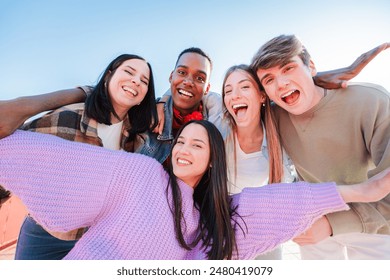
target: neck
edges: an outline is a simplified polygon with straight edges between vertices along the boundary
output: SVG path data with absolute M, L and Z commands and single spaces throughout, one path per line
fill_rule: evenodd
M 127 113 L 127 111 L 123 114 L 118 114 L 118 116 L 120 119 L 117 118 L 117 117 L 112 114 L 111 113 L 111 117 L 110 119 L 112 124 L 116 124 L 117 123 L 122 122 L 125 117 Z
M 260 120 L 257 122 L 252 122 L 251 126 L 245 127 L 236 127 L 236 131 L 237 137 L 241 150 L 242 150 L 246 153 L 250 153 L 260 151 L 263 139 L 263 129 L 261 121 Z
M 174 108 L 178 111 L 179 111 L 182 116 L 185 116 L 194 112 L 197 111 L 200 105 L 201 104 L 198 104 L 193 107 L 188 109 L 180 108 L 179 108 L 173 104 Z
M 322 88 L 323 87 L 316 86 L 314 92 L 314 96 L 311 108 L 312 108 L 318 104 L 326 95 L 326 89 Z

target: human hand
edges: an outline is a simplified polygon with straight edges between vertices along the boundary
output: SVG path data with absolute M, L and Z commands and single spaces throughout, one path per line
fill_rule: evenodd
M 348 84 L 348 81 L 357 76 L 365 66 L 381 52 L 389 48 L 390 47 L 390 43 L 383 43 L 375 48 L 359 56 L 350 66 L 343 68 L 327 71 L 322 72 L 318 72 L 316 76 L 313 77 L 315 84 L 319 86 L 324 88 L 331 89 L 346 88 Z
M 294 238 L 293 241 L 299 245 L 302 246 L 306 245 L 315 244 L 319 242 L 332 235 L 332 229 L 328 220 L 326 217 L 327 216 L 323 216 L 313 224 L 310 228 L 300 235 Z
M 343 198 L 346 203 L 353 202 L 360 202 L 365 203 L 378 201 L 386 197 L 390 192 L 390 168 L 387 168 L 364 182 L 352 185 L 341 185 L 337 186 L 338 191 Z
M 153 131 L 153 132 L 158 134 L 161 135 L 163 131 L 165 121 L 164 108 L 165 103 L 157 103 L 156 107 L 157 107 L 158 120 L 158 124 Z
M 20 105 L 21 99 L 14 99 L 7 101 L 0 101 L 0 139 L 5 137 L 11 134 L 23 124 L 28 118 L 24 113 L 24 112 L 20 110 L 21 106 Z

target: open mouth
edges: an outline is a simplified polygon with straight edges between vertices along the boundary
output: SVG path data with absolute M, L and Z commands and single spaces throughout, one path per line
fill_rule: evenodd
M 282 95 L 281 98 L 283 101 L 289 105 L 290 105 L 296 102 L 298 99 L 300 95 L 300 92 L 297 90 L 292 90 Z
M 133 89 L 132 88 L 127 86 L 123 86 L 122 89 L 126 92 L 134 96 L 137 96 L 138 94 L 138 92 Z
M 192 163 L 190 161 L 180 158 L 178 158 L 177 161 L 178 164 L 181 165 L 189 165 Z
M 245 104 L 241 103 L 243 104 L 236 104 L 232 106 L 232 108 L 235 114 L 238 118 L 240 118 L 244 117 L 247 110 L 248 106 L 249 105 Z
M 180 95 L 185 96 L 191 98 L 195 96 L 190 92 L 186 91 L 182 89 L 179 89 L 178 92 Z

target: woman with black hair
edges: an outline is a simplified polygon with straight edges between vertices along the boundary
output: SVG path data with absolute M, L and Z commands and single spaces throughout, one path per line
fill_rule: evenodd
M 227 190 L 226 158 L 222 136 L 214 125 L 207 121 L 191 121 L 181 128 L 174 142 L 170 156 L 171 161 L 168 173 L 157 160 L 143 155 L 113 151 L 79 143 L 74 143 L 51 136 L 19 131 L 0 141 L 0 184 L 20 197 L 37 221 L 50 230 L 65 231 L 88 226 L 88 230 L 65 258 L 70 259 L 250 259 L 259 254 L 273 249 L 277 245 L 298 235 L 306 229 L 319 217 L 327 213 L 349 209 L 347 202 L 368 202 L 380 200 L 390 192 L 390 170 L 386 170 L 361 184 L 337 186 L 333 183 L 310 184 L 303 182 L 292 184 L 283 183 L 259 188 L 244 188 L 241 193 L 229 196 Z
M 22 126 L 24 130 L 50 134 L 72 141 L 81 142 L 116 150 L 123 150 L 130 152 L 142 153 L 149 156 L 153 156 L 145 142 L 147 130 L 155 127 L 156 114 L 155 93 L 152 69 L 149 63 L 139 56 L 131 54 L 122 54 L 110 62 L 96 85 L 92 88 L 85 88 L 86 91 L 91 91 L 85 102 L 62 107 Z M 39 225 L 31 216 L 27 216 L 22 225 L 17 244 L 15 259 L 62 259 L 72 248 L 84 232 L 84 228 L 76 229 L 69 232 L 48 232 Z

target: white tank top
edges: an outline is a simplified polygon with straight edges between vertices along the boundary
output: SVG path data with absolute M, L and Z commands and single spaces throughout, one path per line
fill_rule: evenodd
M 103 143 L 103 147 L 113 150 L 119 150 L 121 149 L 120 145 L 120 141 L 122 132 L 123 121 L 121 121 L 121 122 L 110 125 L 106 125 L 104 124 L 98 123 L 97 132 L 98 135 L 101 139 Z

